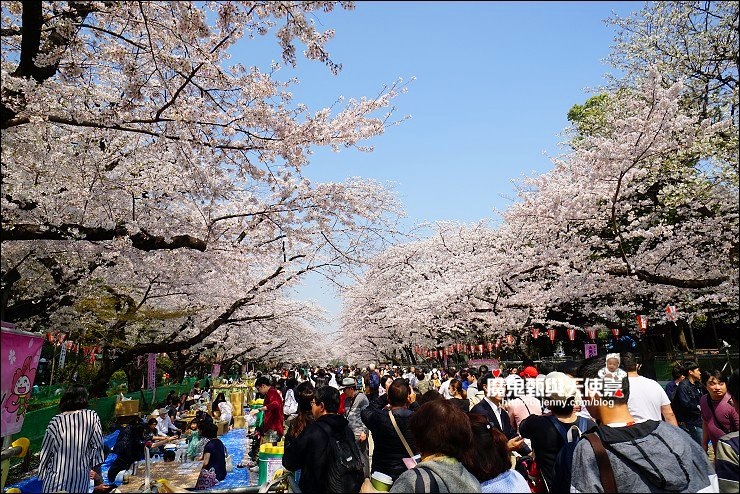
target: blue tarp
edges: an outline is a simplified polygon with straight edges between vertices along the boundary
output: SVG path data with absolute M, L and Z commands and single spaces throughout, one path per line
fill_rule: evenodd
M 241 469 L 236 467 L 242 460 L 245 454 L 246 442 L 246 429 L 234 429 L 219 437 L 226 447 L 228 452 L 233 456 L 233 462 L 234 468 L 232 472 L 228 473 L 225 479 L 217 485 L 216 489 L 224 489 L 249 486 L 258 484 L 258 472 L 251 472 L 245 468 Z M 23 494 L 37 494 L 42 492 L 42 482 L 35 476 L 17 484 L 5 486 L 8 488 L 15 487 L 20 489 Z M 102 466 L 103 479 L 107 480 L 107 472 L 110 466 L 116 457 L 115 453 L 110 453 Z M 116 431 L 104 437 L 104 444 L 111 449 L 115 443 L 120 431 Z M 176 483 L 178 479 L 168 479 Z

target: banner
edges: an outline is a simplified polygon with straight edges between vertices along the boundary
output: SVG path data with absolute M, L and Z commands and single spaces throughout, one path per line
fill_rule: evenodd
M 221 365 L 219 364 L 213 364 L 212 373 L 212 378 L 216 378 L 220 375 Z
M 1 436 L 19 433 L 22 427 L 30 398 L 44 339 L 42 335 L 37 335 L 16 330 L 13 324 L 2 322 L 0 357 L 2 362 L 0 366 L 2 378 L 1 386 L 2 402 L 0 406 Z
M 67 351 L 66 345 L 61 345 L 61 346 L 58 365 L 60 370 L 64 368 L 66 359 L 66 355 Z
M 585 358 L 589 358 L 597 355 L 597 346 L 598 345 L 589 343 L 584 345 L 584 354 Z
M 156 353 L 149 353 L 148 356 L 147 389 L 156 389 Z

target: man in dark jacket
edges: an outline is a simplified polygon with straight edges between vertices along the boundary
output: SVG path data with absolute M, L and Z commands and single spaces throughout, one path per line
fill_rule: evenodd
M 702 445 L 702 423 L 700 407 L 700 400 L 705 391 L 704 387 L 701 383 L 701 371 L 697 362 L 689 362 L 684 365 L 684 375 L 687 377 L 682 381 L 679 384 L 671 404 L 680 428 L 687 432 L 698 444 Z
M 315 399 L 311 402 L 312 414 L 316 420 L 312 423 L 298 436 L 285 446 L 282 466 L 291 471 L 301 470 L 299 485 L 302 493 L 327 493 L 328 456 L 330 437 L 341 434 L 348 434 L 354 438 L 346 418 L 338 414 L 339 402 L 339 391 L 330 385 L 316 389 Z
M 108 478 L 109 482 L 114 482 L 119 472 L 129 469 L 133 463 L 138 461 L 144 457 L 145 437 L 145 426 L 139 418 L 133 418 L 128 425 L 121 430 L 112 451 L 117 456 L 109 468 L 108 473 Z
M 493 374 L 489 372 L 478 381 L 478 385 L 483 392 L 484 398 L 471 409 L 471 413 L 475 413 L 485 416 L 491 425 L 493 427 L 501 431 L 507 437 L 509 448 L 518 452 L 520 455 L 525 456 L 531 453 L 531 449 L 527 446 L 512 426 L 507 411 L 502 407 L 504 398 L 506 394 L 506 383 L 505 379 L 500 377 L 494 378 Z
M 412 452 L 416 454 L 413 438 L 408 427 L 409 419 L 414 412 L 408 408 L 415 400 L 416 396 L 406 381 L 401 378 L 394 379 L 388 389 L 388 405 L 381 408 L 378 400 L 372 401 L 369 406 L 361 411 L 361 419 L 371 432 L 374 443 L 374 448 L 371 471 L 378 471 L 390 476 L 394 480 L 408 469 L 402 459 L 411 456 L 405 447 L 393 425 L 390 415 L 392 413 L 398 427 Z

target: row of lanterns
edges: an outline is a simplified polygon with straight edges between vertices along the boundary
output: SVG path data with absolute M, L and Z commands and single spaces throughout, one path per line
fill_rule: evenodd
M 46 338 L 49 343 L 55 346 L 62 346 L 66 352 L 82 353 L 90 363 L 94 363 L 95 359 L 95 355 L 102 352 L 102 345 L 85 346 L 76 342 L 67 339 L 67 334 L 57 331 L 46 333 Z
M 485 352 L 491 353 L 501 347 L 502 343 L 501 337 L 493 341 L 476 344 L 456 343 L 442 349 L 428 349 L 417 345 L 414 350 L 416 354 L 430 358 L 444 358 L 455 353 L 483 354 Z M 648 323 L 648 317 L 643 315 L 638 315 L 636 319 L 638 328 L 643 334 L 647 331 Z M 676 307 L 668 305 L 665 310 L 668 319 L 675 322 L 677 315 Z M 594 328 L 583 329 L 592 341 L 596 340 L 598 330 Z M 570 341 L 575 341 L 577 328 L 567 328 L 566 331 L 567 336 Z M 547 329 L 548 338 L 554 343 L 558 332 L 555 328 Z M 531 335 L 533 340 L 537 340 L 541 335 L 541 330 L 538 328 L 531 328 Z M 512 347 L 515 342 L 515 337 L 510 334 L 505 336 L 507 345 Z M 611 328 L 612 335 L 617 339 L 620 335 L 620 328 Z

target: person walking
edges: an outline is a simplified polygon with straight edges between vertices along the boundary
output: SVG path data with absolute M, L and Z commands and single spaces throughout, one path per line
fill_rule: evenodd
M 301 473 L 298 484 L 302 493 L 323 493 L 327 492 L 328 457 L 327 452 L 332 438 L 343 434 L 353 435 L 347 419 L 338 413 L 339 401 L 339 391 L 331 386 L 323 386 L 315 390 L 315 396 L 311 403 L 312 413 L 315 420 L 305 430 L 286 445 L 282 463 L 287 470 L 296 471 L 300 469 Z
M 738 493 L 740 485 L 739 483 L 740 477 L 739 458 L 740 442 L 739 433 L 737 430 L 721 436 L 716 449 L 715 462 L 715 467 L 719 480 L 719 484 L 720 492 L 727 493 Z M 734 370 L 727 380 L 727 393 L 730 397 L 730 401 L 736 413 L 740 413 L 740 376 L 738 370 Z
M 377 401 L 371 402 L 369 406 L 361 411 L 361 419 L 363 423 L 371 432 L 374 443 L 371 471 L 379 471 L 389 476 L 394 480 L 407 469 L 403 458 L 411 456 L 407 450 L 403 440 L 409 445 L 411 452 L 416 453 L 414 440 L 408 427 L 408 423 L 414 412 L 409 409 L 409 405 L 415 401 L 415 395 L 403 378 L 394 379 L 388 389 L 388 406 L 380 408 Z
M 351 377 L 347 377 L 342 380 L 342 388 L 346 394 L 344 415 L 347 420 L 352 431 L 361 454 L 365 470 L 365 477 L 370 477 L 369 462 L 369 445 L 368 438 L 369 430 L 362 421 L 361 416 L 361 412 L 369 406 L 369 401 L 364 393 L 356 389 L 357 384 L 355 379 Z
M 663 420 L 672 425 L 678 426 L 676 418 L 670 404 L 670 400 L 664 390 L 657 381 L 638 375 L 639 366 L 633 353 L 626 352 L 620 355 L 620 359 L 627 373 L 630 385 L 630 398 L 628 402 L 628 407 L 637 424 L 649 420 Z
M 570 492 L 718 492 L 717 478 L 706 454 L 696 442 L 683 430 L 661 421 L 648 420 L 638 424 L 630 413 L 627 403 L 630 395 L 630 382 L 626 377 L 620 381 L 598 376 L 604 365 L 603 357 L 593 357 L 584 361 L 578 376 L 590 383 L 585 389 L 585 406 L 600 425 L 587 433 L 576 445 L 573 453 Z
M 41 448 L 38 475 L 43 484 L 43 492 L 90 492 L 90 474 L 93 468 L 104 462 L 102 429 L 99 416 L 94 410 L 88 409 L 88 393 L 84 386 L 74 385 L 68 388 L 61 397 L 59 405 L 59 413 L 52 418 L 46 429 Z
M 686 378 L 679 384 L 671 404 L 679 426 L 685 431 L 701 446 L 702 441 L 702 424 L 700 404 L 701 397 L 704 393 L 704 388 L 701 384 L 701 371 L 697 362 L 688 362 L 684 367 L 684 374 Z

